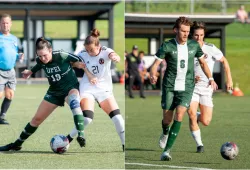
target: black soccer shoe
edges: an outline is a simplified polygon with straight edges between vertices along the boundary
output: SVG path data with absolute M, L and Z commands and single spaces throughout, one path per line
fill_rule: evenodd
M 21 150 L 22 147 L 20 146 L 15 146 L 14 143 L 10 143 L 10 144 L 3 146 L 0 147 L 0 152 L 3 151 L 17 151 Z
M 0 124 L 5 125 L 9 125 L 9 124 L 6 119 L 4 119 L 0 118 Z
M 79 143 L 80 147 L 85 147 L 86 143 L 86 139 L 85 141 L 84 137 L 80 136 L 77 137 L 77 142 Z
M 70 144 L 72 142 L 74 138 L 73 138 L 69 135 L 65 136 L 68 138 Z
M 126 146 L 122 145 L 123 153 L 125 151 L 125 147 Z
M 195 153 L 203 153 L 204 151 L 204 146 L 200 145 L 202 146 L 198 146 L 197 148 L 197 152 Z

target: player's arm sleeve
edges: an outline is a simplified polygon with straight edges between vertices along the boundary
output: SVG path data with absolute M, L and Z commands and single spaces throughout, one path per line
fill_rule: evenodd
M 213 44 L 212 51 L 212 55 L 214 59 L 215 57 L 215 60 L 220 61 L 218 60 L 222 60 L 220 59 L 224 56 L 220 49 L 219 49 L 215 46 Z
M 33 74 L 40 70 L 42 67 L 42 66 L 38 60 L 39 60 L 37 57 L 36 61 L 37 63 L 36 64 L 31 70 Z
M 162 43 L 160 47 L 155 55 L 155 57 L 157 60 L 161 60 L 161 61 L 165 58 L 167 50 L 167 45 L 166 47 L 165 43 Z
M 105 57 L 106 56 L 108 57 L 105 59 L 110 59 L 109 56 L 111 53 L 115 53 L 115 51 L 113 49 L 109 48 L 108 47 L 105 51 L 106 53 Z
M 195 56 L 195 57 L 199 59 L 205 56 L 205 55 L 202 50 L 199 44 L 197 42 L 197 50 Z

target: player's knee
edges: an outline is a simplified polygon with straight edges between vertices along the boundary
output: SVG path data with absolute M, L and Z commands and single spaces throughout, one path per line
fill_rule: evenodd
M 111 119 L 115 116 L 120 114 L 120 109 L 118 109 L 111 111 L 109 114 L 109 116 Z
M 14 96 L 14 92 L 7 92 L 5 95 L 6 98 L 10 100 L 12 100 Z
M 204 126 L 208 126 L 210 124 L 211 120 L 207 119 L 203 120 L 201 120 L 201 121 Z
M 79 108 L 80 106 L 80 99 L 79 95 L 74 94 L 70 94 L 68 97 L 68 103 L 71 109 Z

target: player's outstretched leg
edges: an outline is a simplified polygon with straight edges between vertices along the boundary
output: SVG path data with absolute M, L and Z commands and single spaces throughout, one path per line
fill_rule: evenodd
M 162 133 L 159 139 L 159 147 L 163 149 L 165 148 L 167 142 L 169 129 L 169 125 L 165 125 L 163 122 L 163 119 L 162 121 Z
M 37 127 L 34 127 L 30 125 L 32 124 L 28 123 L 20 135 L 20 137 L 13 143 L 7 144 L 9 145 L 2 146 L 0 147 L 0 151 L 8 151 L 12 150 L 17 151 L 21 149 L 22 148 L 21 146 L 26 139 L 36 131 Z
M 125 142 L 125 133 L 124 120 L 121 114 L 120 113 L 120 109 L 116 109 L 109 113 L 109 116 L 112 120 L 115 126 L 117 132 L 120 138 L 122 144 L 122 148 L 124 152 Z
M 80 97 L 77 90 L 74 91 L 69 93 L 71 94 L 68 95 L 68 103 L 72 112 L 73 113 L 75 126 L 78 131 L 78 136 L 77 140 L 80 146 L 82 147 L 86 145 L 86 142 L 84 138 L 84 120 L 81 109 L 80 104 Z

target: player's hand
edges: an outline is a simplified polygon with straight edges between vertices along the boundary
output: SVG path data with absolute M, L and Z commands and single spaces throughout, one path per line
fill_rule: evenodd
M 93 77 L 95 76 L 91 77 L 90 76 L 89 80 L 92 85 L 96 85 L 98 81 L 97 77 Z
M 227 90 L 228 91 L 229 91 L 233 89 L 233 83 L 231 79 L 229 82 L 228 80 L 226 84 Z
M 21 72 L 24 79 L 25 77 L 25 79 L 29 78 L 32 73 L 32 71 L 26 69 L 22 72 Z
M 195 76 L 195 83 L 199 83 L 197 82 L 200 81 L 200 76 Z
M 120 57 L 115 53 L 111 53 L 109 56 L 110 59 L 115 62 L 120 62 Z
M 151 84 L 156 84 L 157 80 L 157 76 L 151 76 L 150 79 Z
M 209 82 L 209 86 L 210 84 L 211 86 L 214 91 L 218 89 L 218 87 L 215 81 L 214 80 L 210 80 Z
M 73 62 L 73 67 L 75 67 L 79 69 L 84 69 L 86 66 L 86 64 L 82 62 L 75 62 L 74 64 Z

